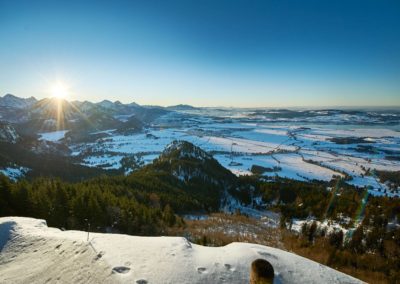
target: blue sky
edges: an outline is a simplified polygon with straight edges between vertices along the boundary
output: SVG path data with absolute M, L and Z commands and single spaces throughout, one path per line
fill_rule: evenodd
M 173 1 L 41 1 L 0 0 L 0 95 L 11 93 L 18 96 L 43 98 L 50 95 L 50 86 L 59 80 L 66 84 L 71 99 L 98 101 L 106 99 L 145 104 L 169 105 L 184 103 L 200 106 L 240 106 L 245 107 L 262 106 L 266 107 L 297 106 L 400 106 L 400 1 L 371 0 L 301 1 L 295 0 L 265 1 L 227 1 L 221 0 Z

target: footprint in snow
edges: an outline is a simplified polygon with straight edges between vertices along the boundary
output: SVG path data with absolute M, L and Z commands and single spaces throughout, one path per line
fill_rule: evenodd
M 96 261 L 100 259 L 104 254 L 104 253 L 105 252 L 101 251 L 95 256 L 94 260 Z
M 198 267 L 197 269 L 198 273 L 203 274 L 203 273 L 207 273 L 207 269 L 203 267 Z
M 125 266 L 116 266 L 118 267 L 114 267 L 112 270 L 113 273 L 117 273 L 124 274 L 128 273 L 130 270 L 130 268 Z
M 224 264 L 225 268 L 230 271 L 235 271 L 235 268 L 233 267 L 229 264 Z

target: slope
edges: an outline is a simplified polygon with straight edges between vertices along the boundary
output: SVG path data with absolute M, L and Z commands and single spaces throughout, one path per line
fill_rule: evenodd
M 90 242 L 86 242 L 87 232 L 63 231 L 47 227 L 45 221 L 28 218 L 8 217 L 0 219 L 0 282 L 26 283 L 30 282 L 91 283 L 204 283 L 248 283 L 250 262 L 258 258 L 267 259 L 275 268 L 275 283 L 363 283 L 354 278 L 299 256 L 273 248 L 247 243 L 235 243 L 222 247 L 206 247 L 195 245 L 180 237 L 139 237 L 123 235 L 94 233 L 89 236 Z

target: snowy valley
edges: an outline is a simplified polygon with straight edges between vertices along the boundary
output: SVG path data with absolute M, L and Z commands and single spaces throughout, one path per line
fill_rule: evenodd
M 249 175 L 258 173 L 271 180 L 276 176 L 304 181 L 315 180 L 329 181 L 336 176 L 344 178 L 347 183 L 362 188 L 367 188 L 371 194 L 377 195 L 398 196 L 400 192 L 399 185 L 383 178 L 381 173 L 400 171 L 400 112 L 394 109 L 368 110 L 333 110 L 242 109 L 220 108 L 196 108 L 188 106 L 178 106 L 169 108 L 140 106 L 134 103 L 125 105 L 118 102 L 104 101 L 96 104 L 89 102 L 61 102 L 63 113 L 57 123 L 57 115 L 50 110 L 58 104 L 54 100 L 48 99 L 37 101 L 32 98 L 24 100 L 10 95 L 0 98 L 0 117 L 3 122 L 0 133 L 0 140 L 15 143 L 19 140 L 36 139 L 29 146 L 34 151 L 60 154 L 70 157 L 75 164 L 107 170 L 116 170 L 127 174 L 157 158 L 166 146 L 175 140 L 188 141 L 210 153 L 225 167 L 237 175 Z M 0 170 L 11 176 L 21 167 L 30 168 L 25 165 L 13 164 L 14 160 L 0 164 Z

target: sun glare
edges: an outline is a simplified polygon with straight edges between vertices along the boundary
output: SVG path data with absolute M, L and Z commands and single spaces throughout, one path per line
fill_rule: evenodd
M 52 97 L 59 98 L 59 99 L 63 99 L 67 98 L 68 94 L 68 89 L 65 84 L 59 81 L 58 81 L 52 85 L 51 89 L 51 93 Z

